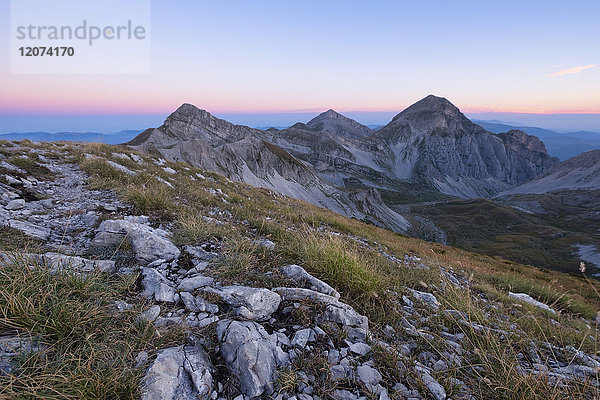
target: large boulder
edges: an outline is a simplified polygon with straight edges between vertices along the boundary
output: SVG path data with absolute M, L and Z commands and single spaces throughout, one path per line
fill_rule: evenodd
M 277 310 L 281 302 L 281 297 L 276 293 L 270 290 L 262 288 L 255 288 L 243 286 L 229 286 L 220 288 L 210 288 L 209 291 L 218 295 L 228 304 L 232 307 L 236 316 L 248 320 L 254 320 L 261 321 L 269 319 L 272 314 Z
M 269 335 L 261 325 L 253 321 L 237 321 L 229 319 L 218 322 L 216 330 L 221 344 L 220 348 L 222 355 L 231 371 L 239 379 L 242 393 L 248 398 L 254 398 L 264 394 L 270 395 L 273 391 L 273 375 L 281 359 L 279 355 L 282 351 L 276 346 L 277 340 L 276 335 Z
M 209 399 L 211 395 L 213 386 L 212 372 L 212 365 L 204 349 L 199 346 L 178 346 L 159 351 L 157 357 L 148 369 L 142 383 L 142 400 L 186 400 Z
M 151 263 L 157 260 L 162 259 L 166 261 L 170 261 L 179 257 L 180 251 L 168 238 L 168 233 L 161 229 L 154 229 L 144 223 L 136 222 L 130 218 L 122 220 L 107 220 L 102 222 L 99 227 L 96 235 L 92 241 L 92 246 L 117 246 L 121 244 L 126 240 L 130 241 L 137 259 L 142 262 Z

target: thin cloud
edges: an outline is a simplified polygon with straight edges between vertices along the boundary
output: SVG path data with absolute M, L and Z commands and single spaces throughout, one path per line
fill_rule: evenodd
M 547 76 L 554 77 L 575 74 L 591 68 L 593 68 L 597 66 L 597 64 L 589 64 L 591 65 L 578 66 L 566 69 L 560 70 L 556 72 L 550 74 Z

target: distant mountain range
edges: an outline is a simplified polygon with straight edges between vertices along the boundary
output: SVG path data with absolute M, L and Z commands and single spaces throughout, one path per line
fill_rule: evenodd
M 523 126 L 513 123 L 495 120 L 478 120 L 474 119 L 473 122 L 493 133 L 500 133 L 512 130 L 520 130 L 537 137 L 544 142 L 548 154 L 558 158 L 562 161 L 587 151 L 600 149 L 600 132 L 581 131 L 571 132 L 558 132 L 533 126 Z M 132 139 L 144 129 L 138 130 L 127 130 L 111 133 L 85 132 L 15 132 L 0 134 L 0 139 L 9 140 L 20 140 L 27 139 L 39 141 L 76 141 L 95 142 L 111 144 L 117 144 L 126 142 Z M 282 130 L 289 128 L 289 126 L 260 126 L 255 128 L 261 130 L 275 129 Z M 381 124 L 363 125 L 372 131 L 376 131 L 386 126 Z
M 600 149 L 600 132 L 579 131 L 575 132 L 557 132 L 536 127 L 514 125 L 497 121 L 492 121 L 472 120 L 476 123 L 491 132 L 498 133 L 505 132 L 512 129 L 516 129 L 521 130 L 540 139 L 544 142 L 546 149 L 551 156 L 557 157 L 562 161 L 587 151 Z
M 268 188 L 354 217 L 371 220 L 399 231 L 407 231 L 410 226 L 406 219 L 390 209 L 379 195 L 384 190 L 387 197 L 403 196 L 407 185 L 418 186 L 418 191 L 463 197 L 474 197 L 491 195 L 515 186 L 546 171 L 559 162 L 547 154 L 541 141 L 520 131 L 510 131 L 502 135 L 495 135 L 473 123 L 445 98 L 429 96 L 400 112 L 387 126 L 375 131 L 332 110 L 326 111 L 305 124 L 300 122 L 282 130 L 271 128 L 265 131 L 227 122 L 189 104 L 184 104 L 168 117 L 161 127 L 147 130 L 126 144 L 144 152 L 161 154 L 167 159 L 186 162 L 256 186 Z
M 160 127 L 146 130 L 126 144 L 143 152 L 161 155 L 169 160 L 185 162 L 255 186 L 266 188 L 410 235 L 503 256 L 502 246 L 490 246 L 485 243 L 497 243 L 500 238 L 528 238 L 525 243 L 536 243 L 535 232 L 549 232 L 553 235 L 566 235 L 564 240 L 555 241 L 546 250 L 549 255 L 542 260 L 533 253 L 526 261 L 536 265 L 571 270 L 572 253 L 582 243 L 592 250 L 599 243 L 596 237 L 582 234 L 595 214 L 588 212 L 596 192 L 594 187 L 599 170 L 592 167 L 580 172 L 581 163 L 576 159 L 562 163 L 548 153 L 543 141 L 525 131 L 532 128 L 514 129 L 508 125 L 489 123 L 475 124 L 446 98 L 428 96 L 399 113 L 386 125 L 374 130 L 330 109 L 306 123 L 299 122 L 284 129 L 270 128 L 263 130 L 230 123 L 192 105 L 184 104 L 171 114 Z M 523 194 L 516 197 L 508 193 L 532 193 L 526 187 L 540 180 L 556 179 L 565 174 L 575 177 L 568 182 L 586 182 L 585 193 L 579 195 L 576 205 L 577 221 L 564 220 L 564 215 L 556 213 L 564 199 L 575 201 L 567 191 L 583 189 L 581 185 L 561 185 L 562 194 L 552 194 L 551 205 L 546 204 L 547 193 L 536 195 L 546 208 L 540 211 L 553 216 L 531 217 L 532 209 L 520 207 Z M 468 232 L 481 232 L 483 236 L 469 236 L 466 241 L 460 238 L 472 222 L 470 215 L 478 221 L 479 228 Z M 562 224 L 573 228 L 574 232 L 563 232 L 551 227 Z M 535 133 L 555 138 L 556 133 L 537 129 Z M 511 218 L 523 223 L 510 224 Z M 596 158 L 582 154 L 582 159 Z M 530 197 L 526 200 L 534 204 L 536 200 Z M 493 214 L 503 215 L 499 221 Z M 503 198 L 493 197 L 503 192 Z M 486 217 L 481 212 L 490 210 Z
M 8 133 L 0 134 L 0 140 L 22 140 L 27 139 L 37 141 L 76 141 L 93 142 L 111 144 L 118 144 L 126 142 L 130 140 L 141 132 L 143 130 L 124 130 L 119 132 L 111 133 L 83 132 L 56 132 L 58 133 L 42 132 Z

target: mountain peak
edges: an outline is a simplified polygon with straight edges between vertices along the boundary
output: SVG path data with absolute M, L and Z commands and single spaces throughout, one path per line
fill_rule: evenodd
M 340 114 L 339 113 L 332 109 L 328 109 L 328 110 L 324 112 L 321 114 L 320 115 L 331 118 L 335 118 L 342 117 L 344 116 Z
M 332 109 L 329 109 L 314 118 L 306 124 L 312 131 L 325 132 L 341 136 L 353 138 L 360 138 L 368 136 L 373 133 L 371 129 L 339 113 Z
M 410 126 L 412 134 L 416 134 L 429 133 L 437 129 L 442 129 L 450 133 L 452 132 L 457 133 L 463 132 L 480 133 L 486 130 L 474 124 L 453 104 L 445 98 L 432 95 L 429 95 L 408 107 L 393 118 L 386 128 L 396 131 L 401 126 Z
M 458 108 L 448 100 L 446 98 L 433 95 L 428 95 L 428 96 L 418 101 L 410 106 L 394 117 L 394 120 L 402 116 L 406 116 L 411 114 L 425 112 L 445 114 L 454 117 L 458 116 L 462 114 Z
M 200 119 L 206 119 L 212 117 L 212 114 L 205 110 L 199 108 L 192 104 L 188 103 L 184 103 L 176 109 L 168 118 L 175 117 L 194 117 Z

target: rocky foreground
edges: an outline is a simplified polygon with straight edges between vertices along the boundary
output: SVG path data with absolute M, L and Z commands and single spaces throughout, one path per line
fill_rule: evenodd
M 0 224 L 36 240 L 43 251 L 5 251 L 0 254 L 5 265 L 18 261 L 35 268 L 66 269 L 76 274 L 138 275 L 136 291 L 114 303 L 112 313 L 128 312 L 138 297 L 146 298 L 139 322 L 153 325 L 157 333 L 183 327 L 185 339 L 175 346 L 138 352 L 135 365 L 144 371 L 139 386 L 141 399 L 245 399 L 264 398 L 287 399 L 483 399 L 479 385 L 485 385 L 494 366 L 482 363 L 481 348 L 474 346 L 474 338 L 491 338 L 499 344 L 517 339 L 524 344 L 514 368 L 518 376 L 546 382 L 548 386 L 569 394 L 573 387 L 585 386 L 580 393 L 599 394 L 600 356 L 560 342 L 551 337 L 533 337 L 517 324 L 506 326 L 505 304 L 478 290 L 469 275 L 459 268 L 432 266 L 413 255 L 391 255 L 363 238 L 348 235 L 346 239 L 378 251 L 403 274 L 436 274 L 436 283 L 387 290 L 399 318 L 394 325 L 374 323 L 348 304 L 349 300 L 335 288 L 337 282 L 325 282 L 309 273 L 303 265 L 281 264 L 264 272 L 268 284 L 261 286 L 259 281 L 249 282 L 244 276 L 223 278 L 219 268 L 225 255 L 219 240 L 211 239 L 185 245 L 174 239 L 175 225 L 143 216 L 111 190 L 92 190 L 87 183 L 88 177 L 75 162 L 69 162 L 61 146 L 9 145 L 11 153 L 26 149 L 40 170 L 51 172 L 35 176 L 1 154 L 2 179 L 0 183 Z M 38 352 L 41 345 L 22 332 L 0 332 L 0 385 L 4 376 L 19 374 L 21 352 Z M 110 160 L 103 159 L 116 174 L 139 175 L 130 165 L 139 165 L 140 171 L 155 167 L 174 177 L 174 166 L 150 157 L 115 150 Z M 561 312 L 523 293 L 510 293 L 512 301 L 552 324 L 559 324 Z M 480 305 L 484 319 L 476 320 L 465 311 L 450 308 L 447 298 L 459 296 Z M 276 255 L 280 244 L 260 235 L 248 239 L 263 253 Z M 226 211 L 218 210 L 204 217 L 208 223 L 226 225 L 229 217 Z M 125 247 L 132 253 L 132 262 L 124 264 L 110 256 Z M 216 186 L 211 193 L 226 201 L 227 196 Z M 101 159 L 80 147 L 84 159 Z M 168 179 L 156 177 L 170 186 Z

